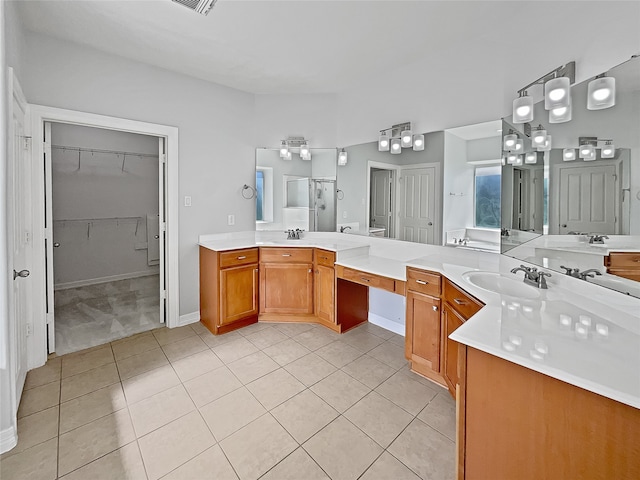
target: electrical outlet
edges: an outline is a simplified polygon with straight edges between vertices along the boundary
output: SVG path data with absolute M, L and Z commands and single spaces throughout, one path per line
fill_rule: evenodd
M 235 225 L 235 215 L 231 214 L 232 215 L 228 215 L 228 225 L 231 226 Z
M 33 333 L 33 324 L 31 323 L 27 323 L 26 326 L 26 336 L 31 336 Z
M 343 219 L 347 219 L 348 217 L 347 211 L 343 211 Z
M 191 207 L 192 205 L 192 197 L 190 196 L 185 196 L 184 199 L 184 206 L 187 207 Z

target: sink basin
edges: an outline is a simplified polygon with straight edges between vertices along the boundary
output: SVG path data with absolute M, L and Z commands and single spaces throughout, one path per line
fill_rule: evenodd
M 487 291 L 503 295 L 526 299 L 539 299 L 540 293 L 535 287 L 524 284 L 521 280 L 517 280 L 515 276 L 511 278 L 498 273 L 493 272 L 472 271 L 463 274 L 463 279 L 473 285 Z

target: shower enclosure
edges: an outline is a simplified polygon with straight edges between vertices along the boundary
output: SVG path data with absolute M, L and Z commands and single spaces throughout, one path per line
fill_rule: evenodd
M 299 178 L 286 181 L 286 209 L 300 209 L 299 216 L 308 231 L 328 231 L 332 232 L 336 230 L 336 180 L 327 179 Z

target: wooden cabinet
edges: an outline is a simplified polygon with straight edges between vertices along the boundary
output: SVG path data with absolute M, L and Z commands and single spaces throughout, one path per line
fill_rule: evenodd
M 274 248 L 262 248 L 260 258 L 260 313 L 264 314 L 313 315 L 313 249 L 303 248 Z
M 315 299 L 315 315 L 321 320 L 331 323 L 335 323 L 335 314 L 336 280 L 334 265 L 335 259 L 335 253 L 319 249 L 315 249 L 315 277 L 314 281 Z
M 201 322 L 214 334 L 224 333 L 258 321 L 258 266 L 259 250 L 256 248 L 219 252 L 200 247 L 200 310 Z
M 640 253 L 626 252 L 613 252 L 604 258 L 604 262 L 607 269 L 607 273 L 626 278 L 631 280 L 640 281 Z

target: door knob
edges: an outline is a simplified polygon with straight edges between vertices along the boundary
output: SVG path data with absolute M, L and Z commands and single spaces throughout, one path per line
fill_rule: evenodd
M 567 228 L 567 224 L 563 224 L 561 225 L 563 228 Z
M 159 235 L 154 235 L 154 237 L 155 239 L 159 239 Z
M 59 242 L 55 242 L 53 245 L 54 248 L 56 248 L 60 247 L 60 243 Z
M 29 276 L 30 275 L 30 271 L 25 269 L 18 272 L 14 269 L 13 272 L 13 277 L 14 281 L 17 277 L 25 278 Z
M 434 224 L 432 222 L 428 222 L 428 226 L 432 226 Z

